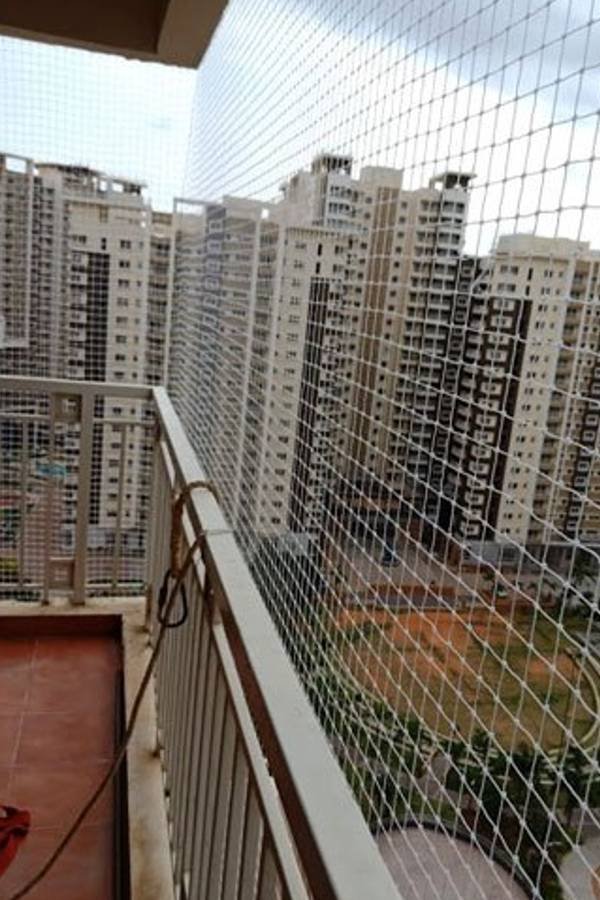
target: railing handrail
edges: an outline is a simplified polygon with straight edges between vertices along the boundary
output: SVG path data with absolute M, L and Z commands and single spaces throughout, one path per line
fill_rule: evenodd
M 122 397 L 126 399 L 137 399 L 148 400 L 152 398 L 152 387 L 148 385 L 119 382 L 108 382 L 86 381 L 52 378 L 34 378 L 26 376 L 14 376 L 0 375 L 0 392 L 63 394 L 79 395 L 84 396 L 88 395 Z
M 196 490 L 186 507 L 196 534 L 204 534 L 203 553 L 213 591 L 259 737 L 277 787 L 312 894 L 320 900 L 397 900 L 399 893 L 367 827 L 283 647 L 233 535 L 214 496 L 209 491 Z M 164 387 L 153 390 L 159 424 L 179 482 L 185 484 L 206 478 Z

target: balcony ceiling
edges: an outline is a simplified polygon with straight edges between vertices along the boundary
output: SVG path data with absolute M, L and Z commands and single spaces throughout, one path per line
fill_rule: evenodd
M 201 60 L 227 0 L 95 0 L 60 0 L 59 4 L 44 0 L 4 0 L 0 5 L 0 33 L 23 38 L 79 47 L 96 51 L 116 53 L 130 57 L 195 68 Z

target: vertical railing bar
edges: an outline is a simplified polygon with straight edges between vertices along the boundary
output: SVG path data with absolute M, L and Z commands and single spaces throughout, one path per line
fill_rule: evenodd
M 202 738 L 201 728 L 196 723 L 203 720 L 206 701 L 210 650 L 210 643 L 209 626 L 206 607 L 202 605 L 199 618 L 200 632 L 198 643 L 199 649 L 199 660 L 196 675 L 190 751 L 191 768 L 192 776 L 186 798 L 184 817 L 183 865 L 186 870 L 191 867 L 194 842 L 195 804 L 199 789 L 199 768 L 197 762 L 201 754 Z
M 257 875 L 257 865 L 259 861 L 262 843 L 262 819 L 260 807 L 256 794 L 252 788 L 252 782 L 249 778 L 248 802 L 246 806 L 243 836 L 242 862 L 240 872 L 240 878 L 238 888 L 238 900 L 254 900 L 256 895 Z
M 88 530 L 89 524 L 92 468 L 94 415 L 95 396 L 93 392 L 84 392 L 81 397 L 80 434 L 78 476 L 78 489 L 75 540 L 74 586 L 73 599 L 74 604 L 85 604 L 88 554 Z
M 22 422 L 21 430 L 22 438 L 21 436 L 22 445 L 20 482 L 21 487 L 20 496 L 20 514 L 19 531 L 18 554 L 18 579 L 19 587 L 23 589 L 26 563 L 26 528 L 27 506 L 28 471 L 29 461 L 29 422 Z
M 262 846 L 261 856 L 258 879 L 258 891 L 257 889 L 258 900 L 272 900 L 275 896 L 275 887 L 279 880 L 279 872 L 275 860 L 274 849 L 267 831 L 265 831 Z
M 196 846 L 198 847 L 199 863 L 197 867 L 199 882 L 198 896 L 209 899 L 206 890 L 209 858 L 206 854 L 210 844 L 210 836 L 214 826 L 216 791 L 216 787 L 220 774 L 222 759 L 221 751 L 223 738 L 224 717 L 226 702 L 226 685 L 217 660 L 215 699 L 210 737 L 206 787 L 200 838 Z
M 179 836 L 181 832 L 180 813 L 180 805 L 187 761 L 185 750 L 185 732 L 188 713 L 188 704 L 190 685 L 191 644 L 193 636 L 194 621 L 191 614 L 183 628 L 176 629 L 173 633 L 173 644 L 175 661 L 173 710 L 176 718 L 174 729 L 174 740 L 172 750 L 171 796 L 175 813 L 173 824 L 173 846 L 177 853 L 176 862 L 176 873 L 181 871 L 180 843 Z M 184 580 L 189 598 L 190 574 L 189 570 Z
M 172 796 L 174 785 L 174 770 L 173 761 L 176 736 L 176 726 L 178 702 L 178 694 L 177 687 L 179 672 L 179 660 L 177 650 L 178 637 L 176 632 L 170 630 L 166 637 L 165 646 L 167 663 L 166 674 L 168 688 L 166 705 L 167 727 L 165 731 L 165 750 L 168 759 L 167 776 L 167 782 L 170 796 Z M 170 561 L 167 561 L 165 569 L 169 567 Z M 166 507 L 170 509 L 171 504 L 168 503 Z M 161 581 L 163 576 L 161 572 Z
M 147 606 L 146 615 L 146 626 L 149 633 L 150 643 L 154 646 L 157 624 L 154 614 L 156 607 L 156 596 L 158 591 L 160 575 L 167 536 L 166 529 L 161 530 L 157 528 L 153 531 L 152 549 L 151 556 L 148 562 L 150 595 Z M 156 516 L 162 507 L 163 484 L 165 479 L 165 475 L 161 467 L 157 467 L 155 479 L 153 485 L 153 506 Z M 157 695 L 161 698 L 163 681 L 162 675 L 164 652 L 158 658 L 156 681 Z M 159 712 L 163 712 L 160 707 Z
M 170 505 L 166 500 L 171 487 L 169 479 L 160 450 L 160 441 L 157 446 L 159 478 L 158 476 L 157 504 L 153 516 L 157 520 L 161 517 L 161 527 L 153 523 L 153 532 L 156 536 L 153 540 L 154 551 L 152 564 L 153 566 L 152 599 L 155 609 L 162 578 L 168 564 L 168 535 L 170 531 L 170 522 L 162 521 L 163 517 L 167 520 L 170 513 Z M 150 624 L 156 627 L 157 623 L 149 610 Z
M 174 634 L 171 630 L 166 636 L 163 652 L 164 656 L 163 660 L 165 683 L 165 709 L 164 748 L 168 763 L 165 775 L 165 779 L 170 795 L 172 788 L 172 766 L 171 768 L 175 694 L 175 681 L 177 662 L 177 656 L 173 651 Z M 163 572 L 159 576 L 162 581 Z M 168 557 L 168 548 L 165 553 Z M 169 563 L 165 562 L 167 568 Z
M 211 896 L 208 889 L 208 883 L 212 850 L 218 814 L 217 802 L 223 771 L 223 766 L 226 761 L 225 746 L 225 735 L 226 715 L 228 706 L 227 699 L 227 685 L 222 673 L 219 668 L 218 695 L 217 699 L 218 703 L 217 711 L 218 723 L 213 733 L 211 744 L 210 771 L 211 775 L 207 800 L 207 814 L 205 818 L 201 843 L 201 895 L 207 898 Z M 222 702 L 218 699 L 222 696 Z
M 119 461 L 117 510 L 113 554 L 112 576 L 111 585 L 112 589 L 116 590 L 119 580 L 122 531 L 122 519 L 124 503 L 125 489 L 125 475 L 127 452 L 128 428 L 127 424 L 119 427 L 119 431 L 121 439 Z
M 43 584 L 42 601 L 45 605 L 50 603 L 51 571 L 51 558 L 53 542 L 54 529 L 52 520 L 54 508 L 54 479 L 47 474 L 46 479 L 46 504 L 44 528 L 44 533 L 47 539 L 44 540 L 43 563 Z M 59 399 L 51 393 L 48 397 L 49 411 L 48 430 L 48 472 L 51 472 L 54 460 L 55 431 L 56 419 L 56 405 Z
M 233 786 L 233 769 L 237 744 L 236 737 L 236 730 L 237 724 L 234 713 L 226 699 L 222 744 L 221 749 L 222 760 L 219 769 L 219 778 L 216 790 L 214 825 L 211 836 L 208 867 L 207 897 L 216 898 L 220 895 L 224 877 L 224 863 L 227 853 L 227 840 L 231 802 L 231 793 Z
M 247 759 L 238 733 L 236 735 L 235 758 L 230 799 L 230 807 L 228 815 L 228 831 L 226 841 L 227 853 L 225 863 L 222 893 L 222 900 L 234 900 L 237 894 L 237 888 L 242 860 L 242 843 L 248 793 L 250 782 Z
M 145 547 L 145 566 L 146 598 L 145 627 L 150 631 L 153 619 L 153 612 L 156 604 L 159 573 L 159 568 L 157 560 L 161 537 L 164 543 L 164 532 L 157 525 L 158 517 L 162 515 L 164 507 L 160 501 L 164 482 L 168 479 L 163 469 L 160 448 L 160 430 L 155 423 L 152 449 L 151 480 L 150 484 L 151 488 L 148 510 L 147 529 Z
M 149 565 L 151 577 L 149 586 L 150 594 L 149 600 L 153 601 L 158 591 L 160 572 L 164 564 L 167 550 L 166 546 L 168 533 L 166 529 L 154 528 L 152 543 L 152 558 Z M 167 648 L 163 647 L 163 653 L 159 656 L 155 680 L 155 694 L 157 709 L 156 753 L 160 752 L 163 741 L 164 700 L 165 686 L 163 673 L 164 665 L 164 656 Z M 159 510 L 163 509 L 162 500 L 167 480 L 167 474 L 162 465 L 157 465 L 155 472 L 156 478 L 153 488 L 157 502 L 153 508 L 155 515 L 159 515 Z M 155 602 L 148 602 L 146 612 L 146 626 L 149 636 L 150 643 L 154 646 L 156 625 L 153 615 L 153 610 L 156 606 Z
M 173 788 L 173 747 L 175 739 L 175 725 L 177 717 L 176 701 L 177 654 L 175 645 L 176 637 L 174 631 L 169 631 L 166 636 L 164 644 L 165 656 L 167 667 L 166 671 L 167 691 L 165 700 L 166 714 L 166 719 L 164 733 L 164 748 L 167 762 L 166 777 L 166 782 L 170 796 L 172 796 Z
M 218 666 L 217 653 L 212 641 L 209 630 L 208 665 L 208 675 L 203 707 L 203 716 L 201 726 L 202 737 L 200 754 L 198 762 L 199 772 L 196 794 L 193 806 L 194 814 L 192 834 L 191 885 L 191 895 L 200 898 L 198 891 L 199 887 L 199 868 L 200 860 L 197 854 L 199 841 L 198 828 L 202 829 L 206 813 L 206 798 L 209 775 L 209 764 L 211 740 L 214 723 L 216 704 L 214 700 Z
M 188 577 L 189 622 L 186 626 L 189 631 L 188 652 L 182 667 L 186 677 L 187 687 L 183 708 L 183 724 L 181 738 L 183 764 L 180 768 L 179 778 L 176 787 L 176 793 L 180 807 L 175 838 L 178 846 L 182 849 L 179 869 L 177 873 L 179 878 L 185 867 L 184 853 L 186 826 L 186 802 L 190 792 L 194 762 L 192 754 L 193 738 L 197 704 L 198 673 L 201 663 L 200 653 L 203 609 L 197 598 L 197 581 L 192 567 Z
M 271 842 L 275 849 L 275 860 L 281 880 L 285 884 L 289 895 L 295 898 L 305 898 L 307 894 L 306 885 L 299 868 L 297 855 L 293 852 L 289 837 L 289 829 L 265 764 L 263 749 L 259 742 L 243 688 L 231 652 L 224 630 L 216 629 L 214 633 L 214 641 L 219 653 L 220 663 L 227 682 L 229 698 L 235 713 L 238 729 L 248 762 L 248 776 L 259 805 L 261 818 L 266 824 Z

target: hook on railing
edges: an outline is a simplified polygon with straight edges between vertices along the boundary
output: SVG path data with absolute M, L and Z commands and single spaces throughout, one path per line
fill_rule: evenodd
M 179 586 L 179 593 L 181 597 L 182 611 L 179 617 L 173 621 L 168 621 L 168 613 L 165 609 L 169 598 L 169 583 L 172 576 L 177 582 L 177 577 L 170 568 L 166 572 L 159 592 L 157 604 L 157 619 L 160 625 L 165 628 L 172 629 L 179 627 L 184 624 L 188 616 L 188 608 L 187 595 L 185 586 L 182 581 Z
M 170 566 L 166 572 L 159 592 L 157 604 L 157 618 L 160 625 L 166 628 L 177 628 L 184 624 L 188 616 L 188 604 L 186 588 L 181 578 L 183 534 L 182 520 L 185 504 L 194 489 L 206 489 L 216 497 L 216 491 L 212 483 L 204 480 L 196 480 L 186 484 L 173 503 L 170 548 Z M 179 582 L 178 592 L 181 598 L 182 610 L 180 616 L 175 620 L 169 623 L 168 616 L 163 612 L 169 597 L 169 583 L 171 578 Z

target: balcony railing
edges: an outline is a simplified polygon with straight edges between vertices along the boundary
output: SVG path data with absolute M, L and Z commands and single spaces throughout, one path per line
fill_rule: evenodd
M 68 597 L 81 604 L 89 594 L 119 595 L 143 593 L 146 570 L 146 525 L 153 424 L 151 388 L 128 385 L 111 385 L 87 382 L 1 377 L 0 382 L 0 464 L 1 468 L 0 569 L 1 594 L 48 602 L 55 596 Z
M 191 491 L 184 505 L 183 540 L 187 548 L 199 540 L 198 553 L 184 580 L 189 612 L 182 626 L 169 631 L 161 649 L 155 680 L 158 731 L 172 854 L 173 894 L 180 900 L 299 898 L 358 900 L 399 897 L 395 887 L 311 709 L 213 492 L 201 487 Z M 63 595 L 84 604 L 89 591 L 111 595 L 145 589 L 150 636 L 155 640 L 157 599 L 169 562 L 173 502 L 183 488 L 206 477 L 163 388 L 4 378 L 0 379 L 0 422 L 3 459 L 1 493 L 20 514 L 18 526 L 7 527 L 0 543 L 2 559 L 16 562 L 10 579 L 4 578 L 5 596 L 31 590 L 42 603 Z M 110 506 L 104 493 L 116 477 L 117 503 Z

